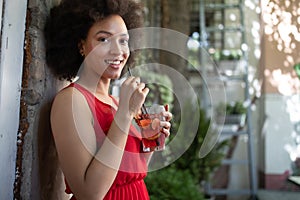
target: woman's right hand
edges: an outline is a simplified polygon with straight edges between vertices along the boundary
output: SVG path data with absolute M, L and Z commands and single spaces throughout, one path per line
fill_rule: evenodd
M 144 102 L 149 91 L 149 89 L 145 87 L 145 83 L 141 83 L 139 77 L 135 77 L 131 76 L 125 80 L 121 86 L 119 101 L 119 109 L 124 109 L 125 113 L 126 111 L 132 116 L 134 116 L 138 114 Z

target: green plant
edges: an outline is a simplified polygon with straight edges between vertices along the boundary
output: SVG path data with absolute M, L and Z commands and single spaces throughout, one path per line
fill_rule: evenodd
M 145 180 L 151 200 L 184 200 L 188 199 L 193 200 L 202 200 L 204 199 L 199 186 L 194 180 L 191 173 L 187 170 L 179 170 L 173 165 L 165 168 L 154 172 L 149 172 Z
M 151 200 L 162 199 L 189 199 L 194 200 L 203 199 L 203 189 L 201 186 L 202 183 L 209 180 L 212 174 L 221 164 L 221 162 L 225 155 L 224 148 L 229 145 L 227 140 L 216 144 L 212 150 L 203 158 L 198 157 L 201 146 L 203 143 L 210 125 L 210 121 L 206 116 L 206 112 L 202 109 L 199 110 L 199 118 L 195 117 L 195 105 L 189 102 L 182 108 L 183 116 L 190 116 L 182 119 L 173 119 L 177 122 L 180 121 L 182 129 L 178 131 L 183 131 L 183 134 L 175 135 L 170 136 L 181 141 L 180 144 L 184 145 L 185 140 L 179 137 L 189 137 L 193 136 L 192 141 L 189 147 L 179 159 L 178 159 L 170 166 L 161 170 L 149 173 L 146 182 L 148 186 L 151 197 Z M 192 134 L 191 130 L 191 126 L 196 125 L 198 125 L 197 132 Z M 167 154 L 164 156 L 173 156 Z
M 298 63 L 294 65 L 294 69 L 296 73 L 296 74 L 300 80 L 300 63 Z
M 245 114 L 247 110 L 247 108 L 245 107 L 241 101 L 237 101 L 233 102 L 224 104 L 226 103 L 220 103 L 217 108 L 218 115 L 219 114 L 223 115 L 225 110 L 226 111 L 226 115 L 232 115 L 241 114 Z
M 174 99 L 173 92 L 173 85 L 171 79 L 166 75 L 159 72 L 159 69 L 155 69 L 154 67 L 150 70 L 144 70 L 146 71 L 140 70 L 137 66 L 137 71 L 135 71 L 136 74 L 141 77 L 142 81 L 146 83 L 146 85 L 149 89 L 150 90 L 147 96 L 145 104 L 147 105 L 151 105 L 155 103 L 158 104 L 164 105 L 168 104 L 170 109 L 172 108 Z
M 233 49 L 227 50 L 229 49 L 224 49 L 222 50 L 215 50 L 212 54 L 213 59 L 217 61 L 226 60 L 240 60 L 242 56 L 242 51 L 239 49 Z
M 210 152 L 203 158 L 199 158 L 199 152 L 201 147 L 208 132 L 210 125 L 210 119 L 206 115 L 205 111 L 202 109 L 199 110 L 200 117 L 198 122 L 198 127 L 197 132 L 194 139 L 192 143 L 186 152 L 175 162 L 176 168 L 181 170 L 188 169 L 194 178 L 196 182 L 201 183 L 204 181 L 208 181 L 212 174 L 221 164 L 222 160 L 225 156 L 225 148 L 229 145 L 229 141 L 225 140 L 221 142 L 217 142 Z M 185 127 L 186 126 L 185 130 L 188 134 L 190 124 L 195 122 L 191 122 L 192 118 L 187 120 L 189 121 L 183 122 Z M 188 107 L 193 105 L 188 105 L 185 107 L 185 111 L 191 110 Z

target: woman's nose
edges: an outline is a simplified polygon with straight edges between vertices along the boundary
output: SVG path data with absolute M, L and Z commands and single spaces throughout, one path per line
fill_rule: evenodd
M 110 50 L 111 55 L 112 54 L 119 55 L 121 54 L 128 53 L 129 50 L 128 46 L 125 46 L 121 44 L 117 41 L 113 42 L 112 42 Z

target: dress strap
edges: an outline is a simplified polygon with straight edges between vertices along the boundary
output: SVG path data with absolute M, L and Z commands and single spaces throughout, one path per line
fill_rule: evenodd
M 118 107 L 119 103 L 116 99 L 114 99 L 116 98 L 111 95 L 109 95 L 113 101 Z

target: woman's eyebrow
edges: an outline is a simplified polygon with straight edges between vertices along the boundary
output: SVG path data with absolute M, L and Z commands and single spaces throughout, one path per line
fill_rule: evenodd
M 96 35 L 101 34 L 113 35 L 113 34 L 107 31 L 101 30 L 97 32 L 96 31 Z
M 122 37 L 129 37 L 129 34 L 127 33 L 123 33 L 119 35 Z
M 101 30 L 97 32 L 96 35 L 100 34 L 104 34 L 112 36 L 114 34 L 112 33 L 107 31 Z M 129 34 L 127 33 L 119 33 L 121 34 L 116 34 L 122 37 L 129 37 Z

